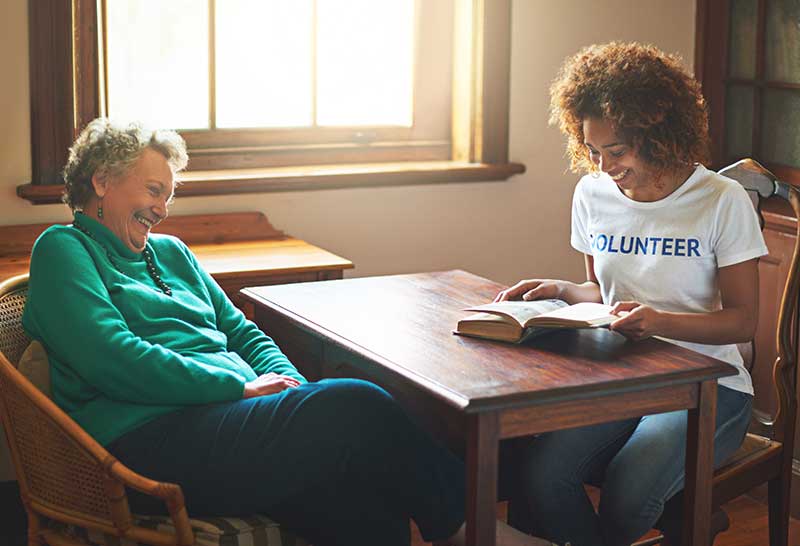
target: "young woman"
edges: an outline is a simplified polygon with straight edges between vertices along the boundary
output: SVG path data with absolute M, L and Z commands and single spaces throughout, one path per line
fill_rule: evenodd
M 618 318 L 609 328 L 634 340 L 655 336 L 725 361 L 738 368 L 738 375 L 719 380 L 714 456 L 717 466 L 738 448 L 748 427 L 753 386 L 734 343 L 750 340 L 755 332 L 758 301 L 757 259 L 767 252 L 752 203 L 738 183 L 706 169 L 708 142 L 707 114 L 698 83 L 681 67 L 678 59 L 643 44 L 612 43 L 587 48 L 567 60 L 551 89 L 552 119 L 567 136 L 572 171 L 588 171 L 574 190 L 571 245 L 585 255 L 587 280 L 582 283 L 548 279 L 524 280 L 498 294 L 496 300 L 558 298 L 574 303 L 585 301 L 611 303 Z M 683 489 L 687 412 L 679 411 L 541 435 L 526 445 L 521 478 L 523 511 L 532 532 L 558 542 L 570 541 L 573 546 L 627 546 L 651 528 L 663 511 L 665 501 Z M 585 481 L 603 485 L 599 509 L 596 513 L 583 488 Z

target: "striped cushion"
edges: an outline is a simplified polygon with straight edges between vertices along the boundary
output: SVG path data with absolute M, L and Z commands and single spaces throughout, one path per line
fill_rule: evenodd
M 190 518 L 190 523 L 195 535 L 195 545 L 200 546 L 309 546 L 306 541 L 280 528 L 279 524 L 262 515 L 254 515 L 241 518 L 223 517 Z M 97 531 L 66 525 L 51 521 L 48 525 L 62 533 L 81 540 L 93 546 L 141 546 L 135 540 L 124 539 Z M 174 528 L 168 516 L 134 516 L 134 525 L 174 534 Z

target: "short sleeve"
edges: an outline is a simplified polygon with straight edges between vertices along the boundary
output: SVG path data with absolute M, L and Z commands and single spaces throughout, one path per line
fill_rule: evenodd
M 576 186 L 573 196 L 571 219 L 571 235 L 570 242 L 572 247 L 585 254 L 592 254 L 591 246 L 587 226 L 589 222 L 589 213 L 586 204 L 585 186 L 586 186 L 584 179 L 581 179 Z
M 725 267 L 766 255 L 768 251 L 761 230 L 758 215 L 745 190 L 737 183 L 732 183 L 720 197 L 715 223 L 713 245 L 718 267 Z

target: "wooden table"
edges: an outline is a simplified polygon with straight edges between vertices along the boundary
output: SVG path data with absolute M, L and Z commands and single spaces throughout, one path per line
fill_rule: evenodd
M 404 407 L 450 445 L 465 450 L 467 490 L 467 535 L 469 545 L 494 545 L 498 444 L 502 439 L 656 413 L 689 408 L 689 433 L 687 438 L 686 515 L 687 544 L 707 546 L 709 537 L 713 439 L 717 378 L 736 373 L 728 364 L 655 339 L 633 342 L 607 330 L 564 330 L 537 338 L 521 346 L 455 336 L 451 332 L 465 307 L 490 300 L 502 286 L 463 271 L 446 272 L 353 279 L 244 289 L 240 295 L 254 305 L 256 322 L 271 335 L 309 378 L 348 376 L 368 378 L 392 392 Z

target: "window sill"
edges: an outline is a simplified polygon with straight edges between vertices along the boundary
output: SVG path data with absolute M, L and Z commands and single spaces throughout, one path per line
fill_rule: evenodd
M 177 197 L 220 195 L 285 191 L 298 191 L 360 187 L 368 187 L 490 181 L 505 180 L 514 175 L 524 173 L 525 166 L 518 163 L 488 164 L 445 161 L 425 162 L 383 163 L 350 165 L 293 167 L 261 169 L 239 169 L 208 171 L 189 171 L 181 173 L 179 177 L 182 182 L 176 191 Z M 29 183 L 17 186 L 17 195 L 35 204 L 49 204 L 60 203 L 64 185 L 34 185 Z

